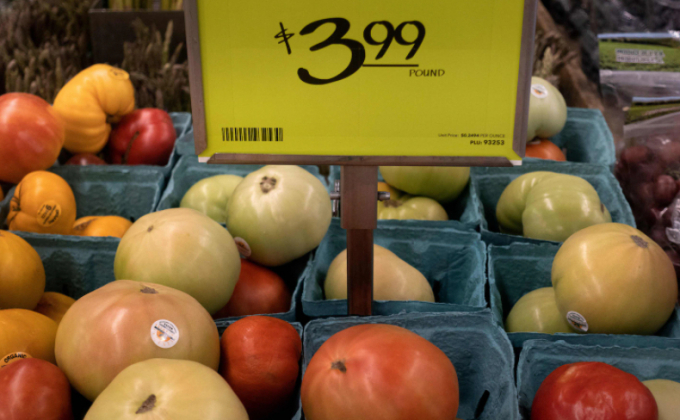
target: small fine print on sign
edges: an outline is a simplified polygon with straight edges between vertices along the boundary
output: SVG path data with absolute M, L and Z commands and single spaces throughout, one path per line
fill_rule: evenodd
M 351 160 L 355 164 L 458 164 L 466 166 L 507 166 L 521 163 L 524 149 L 530 82 L 536 0 L 478 0 L 471 2 L 384 0 L 349 0 L 338 3 L 300 0 L 291 3 L 272 0 L 237 1 L 187 0 L 185 7 L 196 146 L 200 161 L 224 163 L 247 163 L 340 164 Z

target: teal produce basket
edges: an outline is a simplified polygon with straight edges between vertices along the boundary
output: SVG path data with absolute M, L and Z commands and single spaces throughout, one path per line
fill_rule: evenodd
M 612 134 L 600 110 L 596 109 L 568 108 L 567 121 L 562 131 L 550 140 L 561 149 L 566 149 L 566 154 L 567 161 L 602 165 L 610 167 L 614 165 L 616 161 L 614 141 Z M 534 158 L 526 158 L 523 163 L 552 162 Z
M 515 420 L 519 418 L 517 403 L 517 395 L 513 373 L 514 363 L 511 346 L 502 330 L 494 323 L 488 311 L 468 313 L 415 313 L 386 316 L 356 317 L 336 319 L 313 320 L 306 325 L 303 338 L 304 370 L 316 352 L 329 337 L 347 328 L 362 324 L 388 324 L 403 327 L 425 338 L 443 351 L 455 366 L 459 383 L 460 395 L 460 404 L 457 417 L 466 420 Z M 299 412 L 297 418 L 302 418 Z
M 622 192 L 620 185 L 607 166 L 565 162 L 552 162 L 542 161 L 527 164 L 520 167 L 507 168 L 477 167 L 471 169 L 471 182 L 475 188 L 480 199 L 481 212 L 484 217 L 481 224 L 482 239 L 488 244 L 499 245 L 507 245 L 514 242 L 545 243 L 550 241 L 537 240 L 514 235 L 500 233 L 496 217 L 496 205 L 506 187 L 515 179 L 523 174 L 540 171 L 547 171 L 578 176 L 588 181 L 598 193 L 601 200 L 610 212 L 613 222 L 636 226 L 632 211 Z
M 187 132 L 177 139 L 176 148 L 177 155 L 181 158 L 183 156 L 196 156 L 195 149 L 194 134 L 193 125 Z
M 82 167 L 74 166 L 59 166 L 49 170 L 62 177 L 72 188 L 76 202 L 77 218 L 89 216 L 117 215 L 133 221 L 149 213 L 153 212 L 160 198 L 164 182 L 164 177 L 160 171 L 150 168 L 140 168 L 122 167 L 115 171 L 84 171 Z M 7 196 L 0 205 L 0 227 L 5 225 L 13 190 Z M 101 241 L 118 241 L 118 238 L 96 238 Z M 14 232 L 21 236 L 29 234 L 22 232 Z M 46 235 L 59 237 L 65 235 Z
M 378 220 L 378 226 L 404 226 L 416 228 L 421 226 L 424 227 L 443 227 L 452 228 L 460 230 L 475 230 L 479 229 L 483 216 L 477 190 L 473 184 L 469 181 L 468 185 L 457 199 L 450 203 L 442 204 L 446 211 L 449 217 L 449 221 L 429 221 L 407 220 Z M 341 178 L 341 166 L 331 166 L 329 178 L 329 191 L 333 193 L 335 186 L 335 181 Z M 385 182 L 379 171 L 378 176 L 379 182 Z
M 567 343 L 563 341 L 551 342 L 540 340 L 533 340 L 526 343 L 520 357 L 517 373 L 517 385 L 519 393 L 519 407 L 523 419 L 529 420 L 534 397 L 545 378 L 556 369 L 562 365 L 580 362 L 604 362 L 635 376 L 642 381 L 657 379 L 665 379 L 680 382 L 680 349 L 674 348 L 661 349 L 657 348 L 587 346 Z
M 196 156 L 182 156 L 174 169 L 168 183 L 157 207 L 157 211 L 179 207 L 181 201 L 186 192 L 197 182 L 205 178 L 225 174 L 230 174 L 244 177 L 250 173 L 266 165 L 228 165 L 199 163 Z M 327 180 L 320 174 L 317 166 L 306 165 L 302 167 L 319 179 L 326 188 L 327 186 Z
M 504 327 L 504 322 L 511 309 L 520 298 L 531 291 L 545 287 L 551 287 L 551 272 L 553 260 L 560 246 L 549 243 L 539 244 L 515 243 L 508 246 L 488 246 L 488 272 L 491 308 L 494 318 L 499 325 Z M 680 308 L 676 308 L 666 325 L 654 336 L 622 335 L 592 334 L 551 334 L 523 332 L 507 333 L 511 343 L 518 353 L 528 340 L 539 339 L 553 341 L 562 340 L 577 344 L 606 346 L 667 347 L 680 347 Z
M 437 312 L 482 310 L 487 307 L 484 291 L 486 280 L 484 270 L 486 255 L 485 248 L 478 233 L 451 229 L 399 227 L 382 225 L 374 231 L 374 242 L 392 251 L 399 257 L 420 271 L 428 280 L 433 289 L 436 302 L 398 301 L 373 301 L 373 313 L 377 315 L 389 315 L 401 312 Z M 347 315 L 347 300 L 325 300 L 323 288 L 328 269 L 334 258 L 346 248 L 346 231 L 342 229 L 338 218 L 334 218 L 328 231 L 317 251 L 309 269 L 305 275 L 302 302 L 303 311 L 306 316 L 313 318 Z
M 170 113 L 176 131 L 177 139 L 167 163 L 163 166 L 149 165 L 97 165 L 79 166 L 80 170 L 85 173 L 115 173 L 122 170 L 132 169 L 134 171 L 141 169 L 147 171 L 152 169 L 161 172 L 166 179 L 169 177 L 171 172 L 180 156 L 178 152 L 180 139 L 189 131 L 192 130 L 192 121 L 190 113 L 181 112 L 179 113 Z

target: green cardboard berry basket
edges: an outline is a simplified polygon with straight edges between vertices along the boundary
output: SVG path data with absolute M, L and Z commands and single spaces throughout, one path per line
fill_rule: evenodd
M 486 279 L 484 269 L 486 258 L 485 246 L 476 232 L 437 228 L 389 226 L 381 225 L 374 232 L 374 242 L 392 251 L 399 257 L 420 271 L 428 280 L 433 288 L 436 302 L 396 301 L 375 301 L 373 305 L 373 313 L 377 315 L 389 315 L 401 312 L 429 312 L 474 311 L 486 308 L 487 304 L 484 294 Z M 328 231 L 316 252 L 309 269 L 305 274 L 302 298 L 302 308 L 305 316 L 313 318 L 347 315 L 347 300 L 325 300 L 323 286 L 328 269 L 334 258 L 346 248 L 346 232 L 342 229 L 338 218 L 334 218 Z
M 181 201 L 186 192 L 197 182 L 205 178 L 225 174 L 230 174 L 244 177 L 250 173 L 266 165 L 228 165 L 199 163 L 196 156 L 187 155 L 181 157 L 174 169 L 157 207 L 157 211 L 179 207 Z M 325 188 L 327 186 L 327 180 L 320 174 L 317 166 L 306 165 L 301 167 L 305 169 L 321 181 Z
M 552 162 L 542 161 L 528 163 L 520 167 L 476 167 L 471 169 L 471 182 L 477 192 L 479 199 L 480 211 L 483 216 L 481 227 L 482 238 L 487 244 L 500 245 L 507 245 L 514 242 L 536 243 L 538 244 L 551 242 L 527 238 L 521 236 L 500 233 L 496 217 L 496 205 L 505 188 L 516 178 L 527 173 L 539 171 L 547 171 L 578 176 L 589 182 L 598 193 L 601 200 L 610 212 L 613 222 L 626 224 L 635 227 L 635 220 L 630 207 L 624 196 L 620 185 L 607 166 L 568 162 Z
M 329 337 L 345 329 L 362 324 L 388 324 L 403 327 L 430 341 L 447 355 L 455 367 L 458 376 L 460 404 L 457 417 L 464 420 L 515 420 L 519 418 L 517 403 L 517 394 L 514 378 L 514 360 L 511 347 L 506 335 L 494 322 L 489 311 L 464 313 L 413 313 L 382 316 L 335 318 L 314 320 L 306 324 L 303 339 L 303 352 L 304 356 L 303 373 L 316 352 Z M 303 413 L 299 412 L 294 419 L 303 419 Z
M 517 386 L 519 394 L 519 407 L 522 418 L 526 420 L 530 419 L 531 407 L 534 397 L 540 386 L 547 376 L 560 366 L 580 362 L 603 362 L 636 376 L 639 380 L 664 379 L 680 382 L 680 348 L 644 348 L 621 346 L 605 347 L 607 346 L 573 344 L 562 341 L 552 342 L 541 340 L 532 340 L 527 342 L 520 356 L 517 372 Z
M 79 166 L 80 170 L 85 173 L 115 173 L 122 170 L 132 169 L 134 171 L 141 170 L 145 171 L 152 170 L 160 171 L 166 179 L 170 176 L 171 172 L 180 156 L 178 152 L 179 147 L 179 141 L 188 131 L 192 130 L 192 121 L 190 113 L 180 112 L 170 114 L 176 133 L 177 139 L 167 163 L 163 166 L 151 165 L 97 165 Z M 57 165 L 60 166 L 67 166 L 65 165 Z
M 429 221 L 407 220 L 378 220 L 378 226 L 404 226 L 416 228 L 420 226 L 434 228 L 452 228 L 460 230 L 475 230 L 479 229 L 483 216 L 481 212 L 481 207 L 479 203 L 478 192 L 473 184 L 469 181 L 468 185 L 457 199 L 450 203 L 442 204 L 449 217 L 449 221 Z M 329 192 L 334 192 L 335 180 L 340 180 L 341 174 L 341 166 L 331 166 L 329 177 Z M 379 171 L 378 178 L 380 183 L 385 181 Z
M 504 322 L 515 303 L 524 295 L 534 290 L 545 287 L 551 287 L 551 272 L 553 260 L 560 246 L 550 243 L 538 244 L 514 243 L 507 246 L 496 246 L 492 245 L 488 247 L 488 272 L 491 310 L 498 325 L 504 328 Z M 553 341 L 562 340 L 572 343 L 587 345 L 645 347 L 680 347 L 680 308 L 677 307 L 664 327 L 653 336 L 597 334 L 566 334 L 560 333 L 552 335 L 542 333 L 520 332 L 507 333 L 510 341 L 518 354 L 527 341 L 537 339 Z
M 603 165 L 608 167 L 614 165 L 616 161 L 614 141 L 612 134 L 600 110 L 596 109 L 568 108 L 567 121 L 562 131 L 550 140 L 561 149 L 566 149 L 566 161 Z M 545 162 L 554 163 L 534 158 L 526 158 L 525 163 Z
M 84 171 L 82 167 L 76 166 L 51 167 L 50 171 L 62 177 L 72 189 L 75 197 L 76 203 L 77 218 L 89 216 L 117 215 L 134 221 L 147 214 L 153 212 L 160 198 L 164 182 L 163 174 L 159 170 L 151 168 L 140 168 L 122 167 L 114 171 Z M 0 204 L 0 228 L 5 225 L 14 188 Z M 119 241 L 115 238 L 92 238 L 101 241 Z M 17 232 L 19 236 L 36 235 L 22 232 Z M 62 237 L 66 235 L 44 235 Z

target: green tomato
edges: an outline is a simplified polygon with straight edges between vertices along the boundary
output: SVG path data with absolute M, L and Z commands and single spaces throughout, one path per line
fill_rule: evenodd
M 136 363 L 121 371 L 94 402 L 85 416 L 85 420 L 121 420 L 154 419 L 212 420 L 248 420 L 248 415 L 244 406 L 227 382 L 215 371 L 199 363 L 192 361 L 155 358 Z
M 496 215 L 501 232 L 530 238 L 562 242 L 574 233 L 584 228 L 597 224 L 611 222 L 611 217 L 607 209 L 601 202 L 597 191 L 585 180 L 576 176 L 539 171 L 522 175 L 510 183 L 503 192 L 497 204 Z
M 398 220 L 420 220 L 443 221 L 448 220 L 448 216 L 444 208 L 435 200 L 425 197 L 414 197 L 406 195 L 396 199 L 392 199 L 378 202 L 378 209 L 377 213 L 378 219 L 385 220 L 395 219 Z
M 574 234 L 561 246 L 553 261 L 551 276 L 557 304 L 561 314 L 576 327 L 587 333 L 649 335 L 658 331 L 672 315 L 678 297 L 678 286 L 673 264 L 663 249 L 640 231 L 628 225 L 613 223 L 606 223 L 589 227 Z
M 514 305 L 507 318 L 505 324 L 507 332 L 531 332 L 552 334 L 557 333 L 572 333 L 574 331 L 566 320 L 560 313 L 556 303 L 554 291 L 552 287 L 548 287 L 535 290 L 525 295 Z
M 644 381 L 643 383 L 652 393 L 656 401 L 659 412 L 658 420 L 677 420 L 680 413 L 680 383 L 674 381 L 663 379 L 658 379 L 654 380 Z
M 388 184 L 411 195 L 428 197 L 442 203 L 450 202 L 456 199 L 468 184 L 470 173 L 470 169 L 466 167 L 421 167 L 397 166 L 393 167 L 385 166 L 381 166 L 380 171 L 383 177 Z
M 240 255 L 233 238 L 224 227 L 200 212 L 190 209 L 175 208 L 148 214 L 136 221 L 128 230 L 120 241 L 114 260 L 114 275 L 117 280 L 131 280 L 165 285 L 182 291 L 192 296 L 212 315 L 226 305 L 231 297 L 240 273 Z
M 560 132 L 566 124 L 567 116 L 567 107 L 564 99 L 559 90 L 547 81 L 537 77 L 532 77 L 532 82 L 530 98 L 527 137 L 527 141 L 532 141 L 535 137 L 546 139 L 554 136 Z
M 243 178 L 235 175 L 219 175 L 203 179 L 194 184 L 185 194 L 180 203 L 180 208 L 190 208 L 199 211 L 219 223 L 225 223 L 227 204 L 233 192 Z
M 417 301 L 434 302 L 434 293 L 427 279 L 416 269 L 387 249 L 374 244 L 374 263 L 373 296 L 374 300 Z M 347 250 L 344 250 L 334 259 L 329 268 L 324 285 L 325 296 L 327 300 L 336 299 L 347 299 Z
M 246 243 L 250 253 L 250 259 L 265 266 L 279 266 L 302 256 L 317 247 L 325 235 L 331 222 L 332 213 L 330 197 L 321 181 L 307 171 L 297 166 L 266 166 L 248 175 L 236 188 L 227 206 L 227 228 L 234 236 L 242 239 Z

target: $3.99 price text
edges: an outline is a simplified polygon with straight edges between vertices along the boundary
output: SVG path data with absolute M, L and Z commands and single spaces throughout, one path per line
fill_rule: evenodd
M 333 77 L 325 79 L 314 77 L 307 68 L 299 68 L 297 73 L 301 81 L 313 85 L 324 85 L 342 80 L 352 75 L 363 67 L 418 67 L 418 64 L 400 64 L 372 65 L 364 64 L 366 57 L 366 51 L 364 45 L 359 41 L 345 37 L 350 30 L 350 22 L 343 18 L 329 18 L 312 22 L 304 27 L 298 34 L 302 36 L 314 33 L 320 27 L 327 24 L 336 26 L 334 32 L 325 40 L 311 47 L 310 52 L 318 51 L 333 45 L 339 45 L 347 47 L 351 52 L 351 58 L 348 66 Z M 412 46 L 406 57 L 406 61 L 412 59 L 417 53 L 425 38 L 426 31 L 424 26 L 421 22 L 415 20 L 403 22 L 396 26 L 387 21 L 378 21 L 372 22 L 364 29 L 363 36 L 366 43 L 373 46 L 383 45 L 377 55 L 376 60 L 383 58 L 393 41 L 402 46 Z M 296 34 L 290 33 L 280 22 L 280 32 L 275 35 L 275 39 L 282 39 L 279 44 L 285 43 L 288 54 L 292 54 L 290 39 Z M 383 26 L 388 33 L 382 41 L 375 40 L 372 34 L 373 28 L 378 25 Z M 414 40 L 408 42 L 404 37 L 404 30 L 408 25 L 416 28 L 417 34 Z

